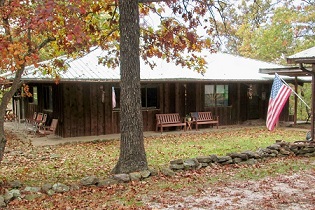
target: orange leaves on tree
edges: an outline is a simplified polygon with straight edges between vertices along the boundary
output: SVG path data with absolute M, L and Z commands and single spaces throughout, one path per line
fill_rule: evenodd
M 24 46 L 19 43 L 12 43 L 6 42 L 7 44 L 5 48 L 1 52 L 1 60 L 2 58 L 1 66 L 2 70 L 15 71 L 25 64 L 24 56 L 27 52 Z
M 23 89 L 24 95 L 21 96 L 23 96 L 32 97 L 32 93 L 31 93 L 28 85 L 24 84 L 23 85 Z
M 143 16 L 149 15 L 150 11 L 150 8 L 146 6 L 140 5 L 139 9 L 140 17 Z
M 141 35 L 143 39 L 143 45 L 141 51 L 142 56 L 145 60 L 151 58 L 155 56 L 166 59 L 167 62 L 173 61 L 178 65 L 187 66 L 192 69 L 202 73 L 204 71 L 206 63 L 204 59 L 199 56 L 191 54 L 194 52 L 199 52 L 203 49 L 212 47 L 209 39 L 204 39 L 196 33 L 195 29 L 187 27 L 187 25 L 178 21 L 177 19 L 173 18 L 166 18 L 161 21 L 161 24 L 158 29 L 149 28 L 141 31 Z M 189 13 L 188 16 L 190 17 Z
M 55 50 L 63 53 L 67 52 L 71 53 L 79 50 L 82 48 L 89 48 L 90 44 L 85 19 L 90 7 L 89 6 L 93 2 L 85 1 L 66 2 L 57 0 L 33 1 L 26 1 L 22 4 L 17 0 L 13 0 L 4 5 L 0 6 L 0 15 L 3 21 L 0 26 L 4 29 L 4 33 L 0 35 L 0 42 L 1 70 L 16 71 L 24 68 L 24 65 L 36 64 L 39 60 L 39 50 L 48 46 L 49 42 L 54 42 L 58 43 L 57 47 L 51 48 L 51 50 Z M 59 54 L 57 53 L 50 53 L 53 55 Z M 6 19 L 11 20 L 6 22 Z
M 67 1 L 55 0 L 33 1 L 26 1 L 22 4 L 17 0 L 13 0 L 7 7 L 0 7 L 2 17 L 6 16 L 10 16 L 16 25 L 11 25 L 13 40 L 20 45 L 20 48 L 14 46 L 14 51 L 7 51 L 7 55 L 11 54 L 6 63 L 10 65 L 11 69 L 19 68 L 25 64 L 35 64 L 39 60 L 28 54 L 31 52 L 39 57 L 40 48 L 51 47 L 51 51 L 57 51 L 61 53 L 48 52 L 50 56 L 55 56 L 64 53 L 71 54 L 83 49 L 87 50 L 93 45 L 99 45 L 109 53 L 102 59 L 102 63 L 114 67 L 119 64 L 119 44 L 120 36 L 118 32 L 119 17 L 119 13 L 117 9 L 117 3 L 111 0 L 101 1 L 79 1 L 71 0 Z M 147 3 L 139 5 L 140 18 L 148 16 L 154 13 L 160 15 L 160 22 L 158 27 L 145 26 L 141 30 L 141 56 L 145 59 L 149 59 L 155 56 L 166 59 L 180 65 L 187 66 L 197 71 L 204 72 L 206 61 L 199 56 L 191 54 L 194 52 L 199 52 L 205 48 L 212 48 L 212 43 L 209 37 L 204 38 L 199 35 L 196 30 L 208 8 L 197 3 L 193 6 L 185 7 L 181 1 L 167 1 L 160 5 L 159 3 Z M 0 42 L 1 58 L 3 58 L 3 48 L 7 48 L 8 36 L 3 42 L 0 36 Z M 177 16 L 165 17 L 161 14 L 171 11 Z M 54 42 L 53 48 L 46 43 Z M 51 58 L 48 56 L 40 56 L 46 59 Z M 151 67 L 155 66 L 152 62 Z M 167 7 L 171 7 L 170 11 Z
M 186 36 L 190 43 L 196 43 L 197 39 L 196 40 L 195 34 L 189 31 L 187 33 L 186 31 Z

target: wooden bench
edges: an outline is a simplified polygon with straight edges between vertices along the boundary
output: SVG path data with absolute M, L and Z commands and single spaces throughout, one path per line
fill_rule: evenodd
M 218 116 L 214 118 L 211 112 L 191 112 L 190 114 L 192 118 L 192 124 L 196 126 L 196 130 L 198 130 L 198 125 L 205 124 L 210 124 L 213 128 L 213 125 L 216 125 L 218 130 L 219 121 L 219 117 Z
M 179 113 L 170 113 L 166 114 L 156 114 L 156 131 L 157 133 L 159 126 L 161 130 L 161 134 L 163 131 L 163 127 L 180 127 L 184 126 L 184 131 L 186 131 L 186 123 L 185 119 L 181 119 Z

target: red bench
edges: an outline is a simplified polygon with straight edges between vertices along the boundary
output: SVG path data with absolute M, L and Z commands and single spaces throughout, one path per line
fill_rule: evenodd
M 180 127 L 184 126 L 184 131 L 186 131 L 186 123 L 185 118 L 183 119 L 182 120 L 179 114 L 180 113 L 170 113 L 166 114 L 156 114 L 156 131 L 157 133 L 159 127 L 161 130 L 161 134 L 163 131 L 163 127 Z
M 209 124 L 213 127 L 214 124 L 218 129 L 219 121 L 219 117 L 213 117 L 211 112 L 191 112 L 190 114 L 192 118 L 192 124 L 196 126 L 196 130 L 198 130 L 198 125 L 203 124 Z

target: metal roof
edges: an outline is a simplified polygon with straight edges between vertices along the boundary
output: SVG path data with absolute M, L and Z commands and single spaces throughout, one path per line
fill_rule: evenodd
M 162 81 L 210 81 L 219 82 L 242 81 L 271 81 L 274 79 L 274 75 L 263 74 L 259 72 L 259 68 L 283 68 L 284 66 L 279 65 L 233 55 L 229 54 L 204 52 L 202 54 L 207 62 L 207 66 L 206 71 L 203 75 L 180 65 L 176 65 L 172 62 L 168 63 L 164 60 L 157 58 L 153 58 L 156 65 L 153 69 L 141 59 L 140 64 L 140 73 L 141 81 L 151 81 L 155 82 Z M 67 71 L 60 74 L 60 82 L 120 82 L 120 71 L 119 67 L 114 68 L 110 68 L 99 63 L 99 57 L 106 56 L 106 51 L 104 51 L 99 48 L 93 48 L 90 53 L 76 59 L 67 59 L 66 63 L 70 66 Z M 29 81 L 52 81 L 51 75 L 43 75 L 40 71 L 32 66 L 26 68 L 25 73 L 22 77 L 22 80 Z
M 208 66 L 205 76 L 207 79 L 225 81 L 223 80 L 230 81 L 249 81 L 253 80 L 260 81 L 266 81 L 273 80 L 273 76 L 266 75 L 259 73 L 259 68 L 263 67 L 264 68 L 271 68 L 282 67 L 282 66 L 253 59 L 233 55 L 229 54 L 219 53 L 211 54 L 207 55 L 206 60 L 208 62 L 207 66 Z
M 315 47 L 313 47 L 308 49 L 295 54 L 291 56 L 287 57 L 287 60 L 288 64 L 304 63 L 307 64 L 315 64 Z

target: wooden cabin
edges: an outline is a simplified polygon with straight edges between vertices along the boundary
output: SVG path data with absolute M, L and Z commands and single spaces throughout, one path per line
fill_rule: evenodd
M 256 60 L 225 54 L 207 54 L 208 70 L 203 74 L 160 60 L 156 60 L 158 66 L 153 70 L 141 60 L 141 94 L 144 131 L 155 131 L 155 113 L 170 113 L 177 112 L 183 117 L 190 112 L 199 111 L 212 111 L 214 115 L 219 116 L 220 125 L 231 125 L 238 124 L 247 120 L 258 119 L 265 119 L 266 115 L 271 87 L 274 76 L 259 73 L 259 68 L 276 68 L 281 66 Z M 104 52 L 98 48 L 80 58 L 68 61 L 69 67 L 68 71 L 61 74 L 59 83 L 55 84 L 53 80 L 30 67 L 22 79 L 29 87 L 33 97 L 22 97 L 19 93 L 15 98 L 19 107 L 19 119 L 31 118 L 34 112 L 42 112 L 48 114 L 48 125 L 53 118 L 58 118 L 57 134 L 62 137 L 70 137 L 104 135 L 120 132 L 120 91 L 119 83 L 120 79 L 119 68 L 110 69 L 98 63 L 98 59 Z M 281 120 L 288 121 L 289 117 L 288 104 L 281 113 Z

